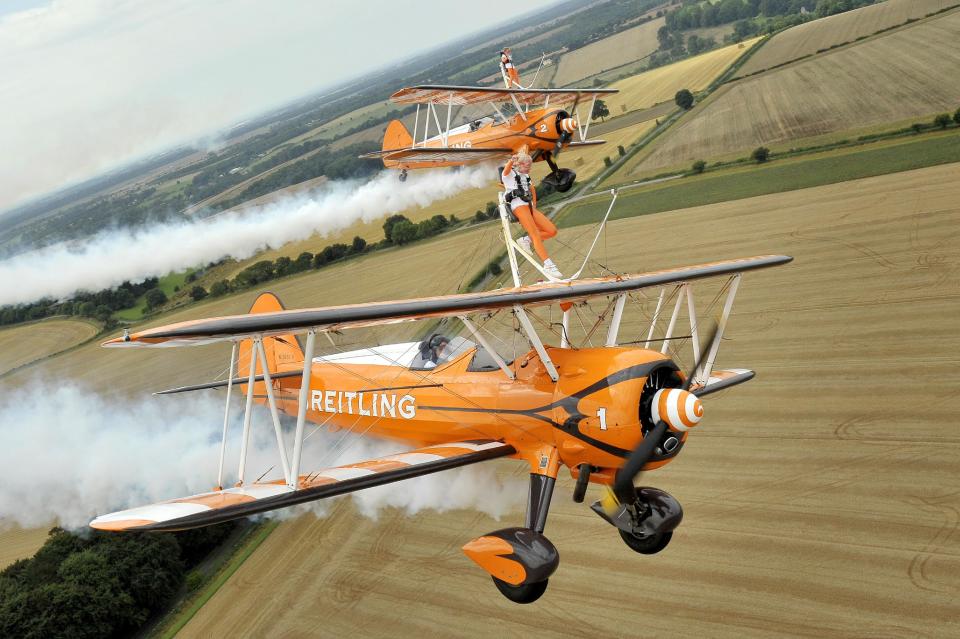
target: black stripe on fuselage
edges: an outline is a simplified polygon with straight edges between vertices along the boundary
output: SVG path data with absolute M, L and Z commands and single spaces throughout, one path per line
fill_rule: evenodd
M 677 371 L 676 365 L 669 359 L 665 359 L 629 367 L 611 374 L 577 392 L 543 406 L 529 409 L 496 409 L 438 406 L 420 406 L 421 409 L 443 412 L 465 412 L 510 415 L 521 415 L 542 421 L 598 449 L 618 457 L 625 458 L 632 452 L 596 439 L 581 432 L 579 426 L 582 420 L 588 417 L 577 409 L 580 400 L 605 388 L 627 381 L 648 376 L 654 369 L 665 366 Z M 561 424 L 542 413 L 558 407 L 563 408 L 570 416 Z

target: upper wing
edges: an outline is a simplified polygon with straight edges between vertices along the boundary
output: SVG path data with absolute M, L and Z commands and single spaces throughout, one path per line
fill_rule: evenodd
M 308 502 L 509 455 L 516 452 L 512 446 L 494 440 L 476 440 L 440 444 L 364 462 L 327 469 L 301 476 L 299 490 L 294 490 L 282 482 L 259 483 L 200 494 L 99 516 L 89 524 L 93 528 L 112 531 L 174 531 L 200 527 Z
M 452 147 L 420 147 L 416 148 L 386 150 L 368 153 L 359 157 L 366 158 L 381 158 L 387 161 L 435 163 L 455 162 L 465 164 L 475 163 L 493 159 L 509 157 L 514 151 L 509 148 L 474 148 Z
M 527 306 L 544 305 L 559 301 L 576 301 L 596 296 L 605 296 L 661 285 L 730 274 L 785 264 L 793 260 L 791 256 L 769 255 L 731 260 L 627 276 L 585 279 L 568 282 L 546 283 L 484 292 L 415 299 L 241 315 L 187 321 L 154 328 L 112 339 L 103 344 L 109 347 L 138 346 L 174 346 L 199 344 L 250 337 L 302 333 L 313 329 L 330 330 L 381 325 L 428 318 L 451 317 L 480 312 L 493 311 L 518 305 Z
M 529 104 L 543 102 L 549 97 L 552 103 L 563 104 L 575 101 L 619 92 L 614 89 L 501 89 L 489 87 L 450 86 L 440 85 L 424 85 L 401 89 L 391 96 L 391 100 L 398 104 L 435 103 L 459 106 L 490 102 L 508 102 L 515 98 L 519 104 Z

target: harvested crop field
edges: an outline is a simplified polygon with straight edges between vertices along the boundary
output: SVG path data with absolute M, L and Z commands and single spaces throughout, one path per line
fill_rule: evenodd
M 0 361 L 0 376 L 16 368 L 65 350 L 89 339 L 99 332 L 99 326 L 90 321 L 79 319 L 51 319 L 0 330 L 0 351 L 3 355 Z
M 755 147 L 899 121 L 913 117 L 932 120 L 932 113 L 955 110 L 960 103 L 960 75 L 954 71 L 960 64 L 960 10 L 954 10 L 944 15 L 858 44 L 723 86 L 638 157 L 631 174 L 655 173 L 667 167 L 687 166 L 697 159 L 712 161 L 735 154 L 746 155 Z
M 18 560 L 31 557 L 44 543 L 48 535 L 48 528 L 24 529 L 23 528 L 0 529 L 0 570 Z
M 738 76 L 744 76 L 840 45 L 904 23 L 908 20 L 917 20 L 925 16 L 960 4 L 959 0 L 887 0 L 883 2 L 798 25 L 774 36 L 738 71 Z
M 694 91 L 703 90 L 717 77 L 755 44 L 760 40 L 758 38 L 711 51 L 676 63 L 648 71 L 612 84 L 608 87 L 621 91 L 605 100 L 612 118 L 634 110 L 648 108 L 665 101 L 672 101 L 677 91 L 684 88 Z
M 571 84 L 577 81 L 646 57 L 659 48 L 657 30 L 664 25 L 665 19 L 661 17 L 621 32 L 567 53 L 560 58 L 557 72 L 553 80 L 554 85 L 560 87 Z
M 953 330 L 960 277 L 960 165 L 953 165 L 619 221 L 608 230 L 606 251 L 619 269 L 642 270 L 755 254 L 784 253 L 796 256 L 794 264 L 745 276 L 718 364 L 756 368 L 757 380 L 706 400 L 706 417 L 677 462 L 642 479 L 671 492 L 685 505 L 685 519 L 666 551 L 654 557 L 632 554 L 608 525 L 569 498 L 574 482 L 562 472 L 546 529 L 563 558 L 544 598 L 530 606 L 517 606 L 500 597 L 487 576 L 460 553 L 460 546 L 475 536 L 522 521 L 521 511 L 497 521 L 473 512 L 421 513 L 412 518 L 388 509 L 377 522 L 361 518 L 347 499 L 334 504 L 327 519 L 299 518 L 281 525 L 183 630 L 180 636 L 303 636 L 319 632 L 333 636 L 521 636 L 534 627 L 541 636 L 635 636 L 638 627 L 651 636 L 899 636 L 954 637 L 960 632 L 960 554 L 956 545 L 959 449 L 951 374 L 960 362 L 960 336 Z M 640 310 L 630 305 L 622 334 L 629 339 L 644 333 L 637 317 L 652 312 L 652 299 Z M 702 310 L 710 298 L 708 286 L 694 284 Z M 503 474 L 516 474 L 517 464 L 495 462 Z

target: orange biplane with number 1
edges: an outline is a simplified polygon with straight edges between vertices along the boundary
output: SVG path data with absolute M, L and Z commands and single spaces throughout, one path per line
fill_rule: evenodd
M 522 249 L 510 238 L 508 215 L 502 196 L 500 210 L 514 287 L 494 291 L 286 311 L 271 293 L 259 295 L 249 314 L 183 322 L 127 334 L 104 343 L 110 348 L 169 347 L 231 342 L 229 379 L 165 391 L 172 393 L 225 386 L 228 415 L 234 389 L 246 397 L 236 486 L 223 488 L 223 462 L 227 435 L 226 418 L 216 490 L 100 516 L 90 526 L 109 531 L 174 531 L 200 527 L 497 458 L 516 459 L 530 470 L 526 517 L 521 525 L 486 533 L 464 545 L 463 552 L 491 575 L 499 591 L 514 602 L 527 603 L 541 597 L 560 559 L 556 548 L 544 533 L 556 478 L 564 467 L 577 479 L 572 499 L 582 503 L 589 483 L 604 485 L 606 493 L 592 509 L 614 527 L 632 550 L 649 555 L 665 548 L 683 515 L 678 500 L 660 489 L 634 486 L 637 475 L 674 461 L 703 415 L 702 397 L 753 378 L 752 370 L 714 368 L 719 346 L 743 273 L 787 263 L 790 257 L 773 255 L 722 261 L 640 274 L 522 284 L 517 264 Z M 397 454 L 332 468 L 304 468 L 303 443 L 308 422 L 400 442 Z M 423 340 L 325 354 L 318 352 L 317 336 L 358 328 L 458 317 L 470 337 L 436 334 Z M 534 327 L 537 310 L 602 298 L 608 303 L 596 326 L 610 318 L 602 346 L 569 343 L 569 311 L 564 311 L 559 344 L 545 344 Z M 278 452 L 277 477 L 253 480 L 247 461 L 251 438 L 253 402 L 269 406 Z M 630 292 L 660 291 L 646 340 L 618 346 L 620 324 Z M 715 332 L 701 341 L 691 289 L 695 281 L 722 277 L 726 294 Z M 485 323 L 500 314 L 509 315 L 530 348 L 506 357 L 491 345 Z M 667 353 L 682 309 L 688 312 L 695 366 L 685 375 Z M 295 417 L 295 427 L 285 430 L 280 415 Z

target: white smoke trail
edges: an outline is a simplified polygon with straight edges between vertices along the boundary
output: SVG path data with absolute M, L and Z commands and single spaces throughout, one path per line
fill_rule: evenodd
M 205 221 L 164 224 L 141 230 L 118 230 L 99 234 L 77 246 L 61 244 L 17 255 L 0 263 L 0 305 L 27 303 L 47 297 L 62 298 L 81 290 L 94 291 L 118 285 L 126 280 L 137 281 L 228 257 L 244 259 L 263 249 L 272 248 L 318 233 L 325 235 L 344 229 L 359 221 L 368 222 L 417 206 L 423 207 L 467 189 L 488 185 L 495 171 L 485 165 L 454 170 L 413 171 L 405 183 L 399 182 L 395 172 L 385 172 L 367 182 L 336 182 L 328 184 L 321 192 L 287 198 L 261 207 L 253 207 L 242 212 L 218 215 Z
M 56 522 L 67 528 L 82 528 L 98 514 L 207 491 L 215 485 L 222 424 L 222 396 L 215 394 L 146 398 L 139 402 L 116 401 L 70 385 L 50 386 L 38 380 L 26 390 L 0 398 L 0 528 L 14 524 L 24 527 L 46 526 Z M 360 512 L 373 517 L 381 507 L 401 507 L 411 514 L 424 509 L 475 509 L 496 517 L 519 508 L 527 491 L 521 480 L 500 481 L 492 468 L 481 465 L 458 469 L 353 494 Z M 399 452 L 397 444 L 353 436 L 344 446 L 341 434 L 333 435 L 321 430 L 307 440 L 304 450 L 303 469 L 315 470 Z M 268 415 L 262 410 L 253 421 L 254 447 L 248 462 L 248 482 L 273 467 L 267 478 L 281 477 L 274 433 Z M 226 485 L 235 481 L 241 427 L 236 409 L 228 440 Z M 321 501 L 309 509 L 320 516 L 326 511 Z M 277 516 L 290 516 L 306 509 L 300 508 Z

